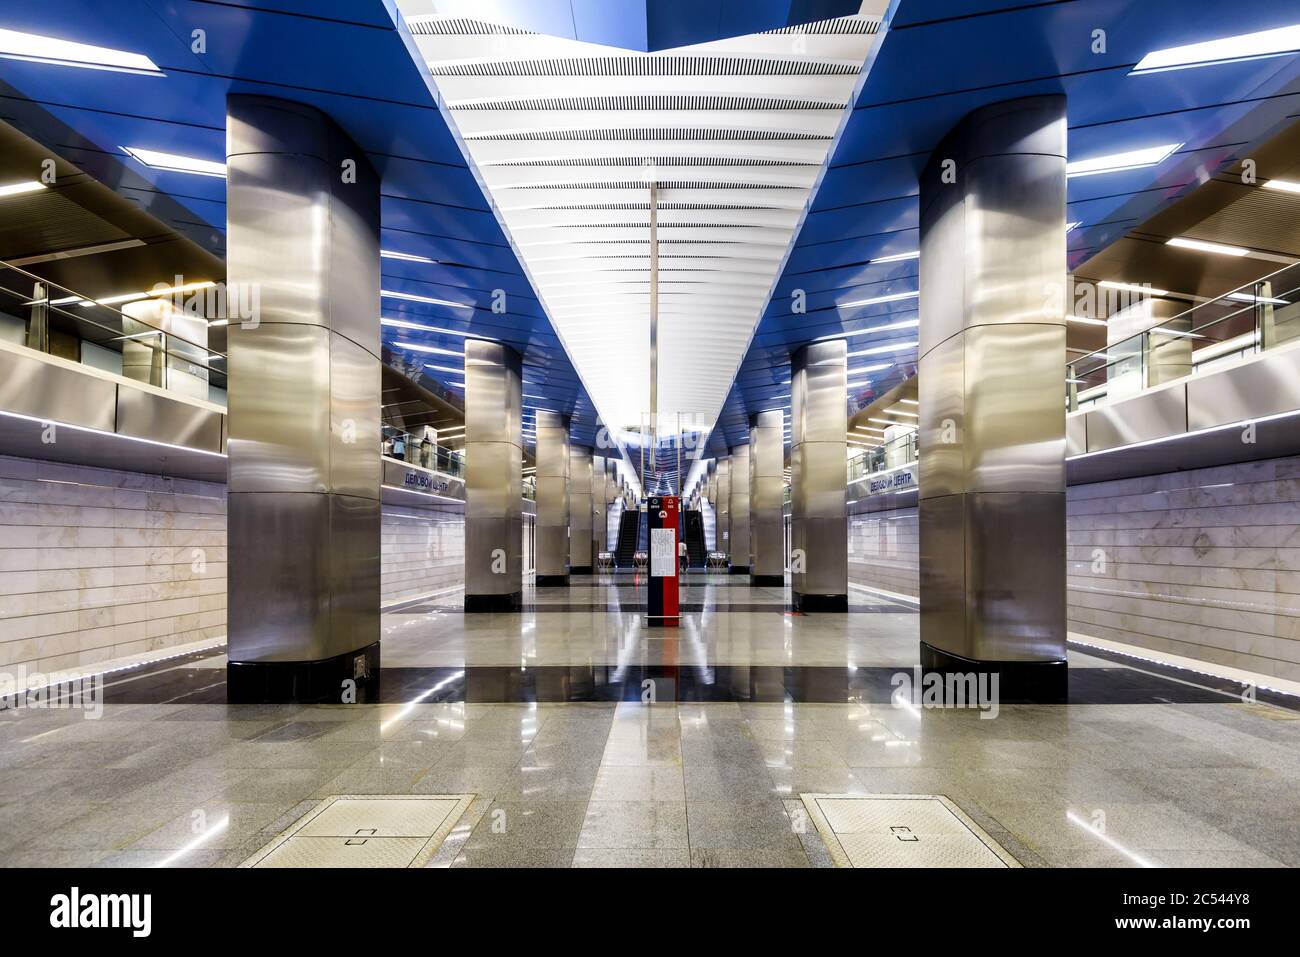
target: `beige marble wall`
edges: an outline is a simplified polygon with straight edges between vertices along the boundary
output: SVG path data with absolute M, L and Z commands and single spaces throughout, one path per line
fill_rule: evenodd
M 1300 681 L 1300 457 L 1071 487 L 1068 498 L 1068 626 L 1070 631 L 1287 679 Z
M 440 591 L 464 584 L 464 514 L 431 508 L 385 504 L 383 509 L 382 530 L 382 573 L 381 596 L 384 604 Z
M 848 575 L 851 583 L 915 597 L 919 594 L 918 509 L 914 507 L 854 513 L 849 516 L 848 553 Z
M 218 639 L 225 635 L 226 579 L 225 487 L 217 484 L 0 457 L 0 668 L 23 664 L 30 670 L 47 671 L 83 666 L 194 642 Z

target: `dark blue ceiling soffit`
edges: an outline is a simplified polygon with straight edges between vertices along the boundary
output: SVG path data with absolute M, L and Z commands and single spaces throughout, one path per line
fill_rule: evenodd
M 1300 117 L 1300 56 L 1293 55 L 1136 76 L 1128 75 L 1140 58 L 1154 50 L 1300 23 L 1300 9 L 1293 0 L 1262 0 L 1235 7 L 1230 18 L 1217 0 L 1094 0 L 1027 4 L 1008 0 L 894 0 L 886 16 L 885 35 L 872 60 L 737 376 L 708 446 L 713 456 L 748 441 L 748 416 L 763 409 L 789 405 L 789 353 L 816 337 L 850 333 L 917 319 L 916 299 L 846 309 L 839 304 L 917 290 L 917 261 L 870 262 L 918 249 L 917 179 L 934 146 L 963 116 L 986 103 L 1044 93 L 1067 95 L 1070 158 L 1081 159 L 1165 143 L 1182 144 L 1174 155 L 1155 167 L 1069 179 L 1067 221 L 1081 224 L 1067 234 L 1068 264 L 1073 269 Z M 915 371 L 914 350 L 850 359 L 850 380 L 867 383 L 852 390 L 852 404 L 864 405 Z M 850 338 L 850 352 L 916 340 L 915 329 L 895 328 Z M 1105 52 L 1094 52 L 1093 30 L 1105 30 Z M 791 309 L 796 289 L 806 295 L 806 313 Z M 891 361 L 889 369 L 853 375 L 854 369 Z
M 653 52 L 784 28 L 855 14 L 861 6 L 860 0 L 438 0 L 429 7 L 442 14 L 467 17 L 563 38 L 642 52 Z
M 388 298 L 380 303 L 383 317 L 437 326 L 448 333 L 382 327 L 386 348 L 412 356 L 394 345 L 402 340 L 452 351 L 463 349 L 464 333 L 502 340 L 524 355 L 525 408 L 548 407 L 572 415 L 574 440 L 591 445 L 596 439 L 596 412 L 441 110 L 413 43 L 390 0 L 229 0 L 220 4 L 183 0 L 45 0 L 41 4 L 5 5 L 0 27 L 145 54 L 166 74 L 148 77 L 0 58 L 0 115 L 204 247 L 225 257 L 225 179 L 148 168 L 125 156 L 121 147 L 134 146 L 216 161 L 225 160 L 225 99 L 229 92 L 255 93 L 306 102 L 325 111 L 360 145 L 382 177 L 382 248 L 434 261 L 382 260 L 383 289 L 457 303 L 467 308 Z M 454 357 L 419 353 L 429 365 L 454 366 Z M 464 379 L 439 370 L 424 373 L 446 386 Z M 195 31 L 201 31 L 206 50 L 194 52 Z

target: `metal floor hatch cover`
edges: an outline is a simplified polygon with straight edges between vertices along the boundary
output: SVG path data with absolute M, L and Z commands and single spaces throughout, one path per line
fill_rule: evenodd
M 807 793 L 799 795 L 837 866 L 863 868 L 933 867 L 938 868 L 1020 867 L 1020 863 L 950 800 L 940 795 L 882 794 L 823 794 Z
M 449 795 L 339 795 L 328 797 L 240 866 L 249 867 L 327 868 L 332 867 L 381 867 L 404 868 L 421 867 L 431 859 L 474 798 L 469 794 Z

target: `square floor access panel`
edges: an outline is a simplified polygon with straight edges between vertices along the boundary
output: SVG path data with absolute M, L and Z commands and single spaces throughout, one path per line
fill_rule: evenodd
M 1020 867 L 1019 863 L 999 844 L 945 796 L 932 795 L 801 794 L 801 798 L 837 866 L 863 868 L 935 867 L 940 868 Z
M 328 798 L 242 864 L 246 867 L 320 868 L 325 867 L 421 867 L 431 859 L 473 799 L 473 795 L 339 795 Z

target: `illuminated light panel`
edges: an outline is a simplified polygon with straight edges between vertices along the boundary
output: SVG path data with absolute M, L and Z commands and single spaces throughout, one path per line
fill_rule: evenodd
M 877 258 L 869 260 L 869 264 L 880 264 L 919 259 L 920 254 L 919 250 L 909 252 L 891 255 Z
M 394 347 L 430 354 L 454 356 L 460 358 L 464 358 L 464 353 L 438 347 L 402 341 L 393 342 Z
M 226 177 L 226 164 L 192 157 L 135 147 L 122 147 L 123 151 L 147 167 L 164 171 L 181 172 L 220 178 Z
M 1095 157 L 1089 159 L 1066 162 L 1067 177 L 1076 177 L 1143 168 L 1158 165 L 1181 147 L 1183 143 L 1172 143 Z
M 1107 320 L 1071 315 L 1066 315 L 1067 322 L 1073 322 L 1086 325 L 1107 326 Z
M 1300 193 L 1300 182 L 1291 181 L 1276 179 L 1271 179 L 1261 184 L 1265 188 L 1294 193 Z
M 415 262 L 430 264 L 434 264 L 439 261 L 427 257 L 390 250 L 381 250 L 381 258 L 385 258 L 402 261 Z
M 1104 288 L 1136 293 L 1151 296 L 1163 296 L 1168 294 L 1168 290 L 1142 285 L 1105 280 L 1098 283 L 1099 287 Z
M 1162 49 L 1146 54 L 1130 72 L 1129 76 L 1212 66 L 1300 53 L 1300 24 L 1283 27 Z
M 917 347 L 918 341 L 909 341 L 911 342 L 898 343 L 872 347 L 866 349 L 853 351 L 847 354 L 849 358 L 903 351 Z
M 437 298 L 386 290 L 381 290 L 381 297 L 385 297 L 428 304 L 443 305 L 461 309 L 472 310 L 476 307 L 472 304 L 465 304 Z
M 38 181 L 26 181 L 0 186 L 0 197 L 22 194 L 33 192 L 46 188 L 45 184 Z
M 0 29 L 0 57 L 38 63 L 143 75 L 160 76 L 165 75 L 150 58 L 142 54 L 76 42 L 49 36 Z
M 887 295 L 861 300 L 838 304 L 838 308 L 852 308 L 905 300 L 914 299 L 919 297 L 919 291 L 910 292 Z
M 1249 254 L 1250 250 L 1240 247 L 1179 237 L 1168 239 L 1167 245 L 1175 247 L 1216 254 L 1237 257 L 1243 257 Z

